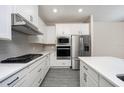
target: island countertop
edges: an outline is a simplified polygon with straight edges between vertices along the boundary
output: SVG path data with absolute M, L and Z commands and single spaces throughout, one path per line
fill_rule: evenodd
M 113 57 L 80 57 L 78 58 L 94 70 L 99 74 L 105 78 L 111 83 L 115 86 L 124 87 L 124 81 L 121 80 L 116 77 L 116 75 L 123 74 L 124 74 L 124 59 L 121 59 Z

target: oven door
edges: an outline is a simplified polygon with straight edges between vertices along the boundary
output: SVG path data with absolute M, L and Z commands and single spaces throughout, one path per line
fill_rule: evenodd
M 70 59 L 70 46 L 57 46 L 57 59 Z

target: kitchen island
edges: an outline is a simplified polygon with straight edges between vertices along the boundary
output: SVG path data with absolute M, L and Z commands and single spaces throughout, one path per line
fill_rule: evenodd
M 79 57 L 80 61 L 80 86 L 83 87 L 124 87 L 124 81 L 120 80 L 117 76 L 122 75 L 124 75 L 124 60 L 122 59 L 117 58 L 113 57 Z

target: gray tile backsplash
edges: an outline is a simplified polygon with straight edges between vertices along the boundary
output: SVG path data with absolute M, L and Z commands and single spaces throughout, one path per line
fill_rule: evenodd
M 42 51 L 43 51 L 43 49 L 42 45 L 38 44 L 30 44 L 28 41 L 28 36 L 22 33 L 17 32 L 13 31 L 12 34 L 12 40 L 10 41 L 0 40 L 0 60 L 2 60 L 9 57 L 17 56 L 29 53 L 36 53 Z

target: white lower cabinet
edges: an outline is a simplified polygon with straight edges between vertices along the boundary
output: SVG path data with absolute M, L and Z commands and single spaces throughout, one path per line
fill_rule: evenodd
M 50 55 L 50 66 L 56 66 L 56 52 L 51 52 Z
M 100 77 L 99 82 L 99 86 L 102 87 L 115 87 L 110 83 L 106 80 L 106 79 L 101 76 Z
M 49 59 L 49 55 L 45 56 L 45 57 L 38 60 L 29 66 L 15 74 L 7 79 L 1 82 L 0 83 L 1 88 L 2 86 L 5 87 L 38 87 L 41 83 L 45 77 L 45 76 L 47 73 L 50 67 Z
M 0 83 L 0 87 L 12 87 L 16 85 L 17 83 L 18 85 L 23 82 L 25 77 L 28 70 L 27 68 L 25 69 L 24 69 L 13 75 L 6 79 L 1 82 Z
M 86 76 L 87 80 L 87 87 L 98 87 L 98 83 L 89 75 Z
M 81 87 L 98 87 L 98 83 L 97 83 L 97 80 L 94 79 L 94 75 L 90 74 L 93 73 L 93 72 L 91 72 L 91 69 L 89 67 L 87 67 L 87 65 L 82 62 L 80 62 L 80 85 Z M 96 73 L 94 72 L 94 73 Z
M 80 87 L 114 87 L 114 85 L 113 85 L 99 74 L 93 70 L 93 69 L 88 66 L 82 61 L 80 61 Z

